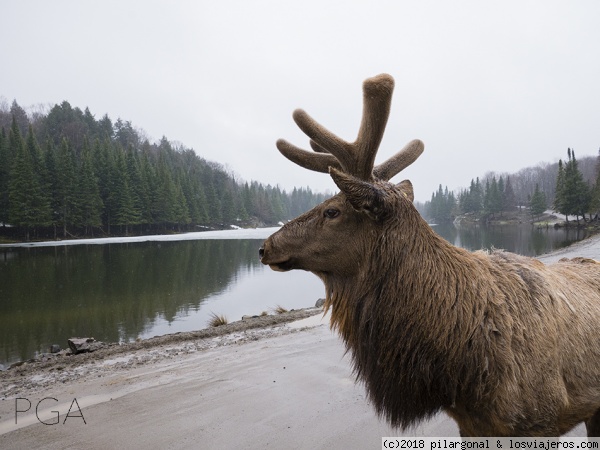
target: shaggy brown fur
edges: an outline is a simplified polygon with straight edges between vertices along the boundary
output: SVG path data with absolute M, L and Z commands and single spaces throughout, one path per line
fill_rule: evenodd
M 326 307 L 332 310 L 331 325 L 338 330 L 351 354 L 357 379 L 363 381 L 376 411 L 395 426 L 406 428 L 443 410 L 457 421 L 462 436 L 558 436 L 585 420 L 589 436 L 600 436 L 600 263 L 581 257 L 547 266 L 534 259 L 500 251 L 471 253 L 445 242 L 422 219 L 412 204 L 412 187 L 408 181 L 395 185 L 375 176 L 356 175 L 332 167 L 330 174 L 342 192 L 291 222 L 264 242 L 260 259 L 275 270 L 309 269 L 323 280 L 327 292 Z

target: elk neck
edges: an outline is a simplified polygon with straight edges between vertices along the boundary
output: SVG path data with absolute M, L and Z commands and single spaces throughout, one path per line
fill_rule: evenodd
M 480 380 L 488 376 L 486 350 L 473 336 L 480 333 L 480 324 L 485 320 L 487 305 L 481 291 L 494 288 L 474 284 L 473 273 L 485 271 L 487 258 L 483 255 L 477 256 L 453 246 L 434 233 L 415 211 L 397 220 L 390 220 L 380 231 L 372 246 L 369 260 L 365 262 L 364 268 L 354 279 L 338 279 L 334 277 L 323 277 L 327 293 L 326 307 L 332 309 L 331 326 L 338 330 L 352 356 L 355 375 L 365 383 L 370 397 L 378 413 L 386 416 L 393 424 L 405 427 L 438 412 L 440 408 L 452 406 L 464 396 L 468 385 L 470 395 L 483 396 L 473 386 L 487 386 Z M 405 377 L 400 383 L 390 370 Z

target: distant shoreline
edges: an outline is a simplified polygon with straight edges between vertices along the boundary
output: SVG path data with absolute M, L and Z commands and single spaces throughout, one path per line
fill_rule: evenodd
M 126 243 L 145 242 L 154 242 L 177 241 L 192 240 L 215 239 L 265 239 L 271 234 L 281 227 L 267 227 L 261 228 L 217 230 L 211 230 L 195 232 L 190 232 L 174 234 L 150 235 L 146 235 L 123 237 L 88 238 L 50 241 L 28 242 L 20 242 L 0 244 L 0 248 L 21 247 L 41 247 L 56 246 L 79 245 L 96 245 Z

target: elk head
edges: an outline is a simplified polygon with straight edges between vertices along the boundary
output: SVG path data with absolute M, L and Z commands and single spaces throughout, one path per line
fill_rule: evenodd
M 382 74 L 365 81 L 363 85 L 363 114 L 356 142 L 349 143 L 324 128 L 301 109 L 294 111 L 293 116 L 295 122 L 310 139 L 310 144 L 314 152 L 303 150 L 282 139 L 277 141 L 277 147 L 284 156 L 302 167 L 315 171 L 329 173 L 341 192 L 283 226 L 280 230 L 269 237 L 259 251 L 262 263 L 270 266 L 274 270 L 283 271 L 298 269 L 310 271 L 323 278 L 329 274 L 345 277 L 353 277 L 361 267 L 363 262 L 373 250 L 373 240 L 366 238 L 399 213 L 398 203 L 413 204 L 412 184 L 407 180 L 395 185 L 388 182 L 391 178 L 415 161 L 425 148 L 420 140 L 411 141 L 395 155 L 381 164 L 374 166 L 375 157 L 381 141 L 389 115 L 394 82 L 390 75 Z

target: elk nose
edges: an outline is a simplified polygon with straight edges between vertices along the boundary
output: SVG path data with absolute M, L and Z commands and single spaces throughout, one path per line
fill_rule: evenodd
M 261 259 L 264 255 L 264 253 L 265 251 L 263 247 L 259 248 L 259 256 Z

